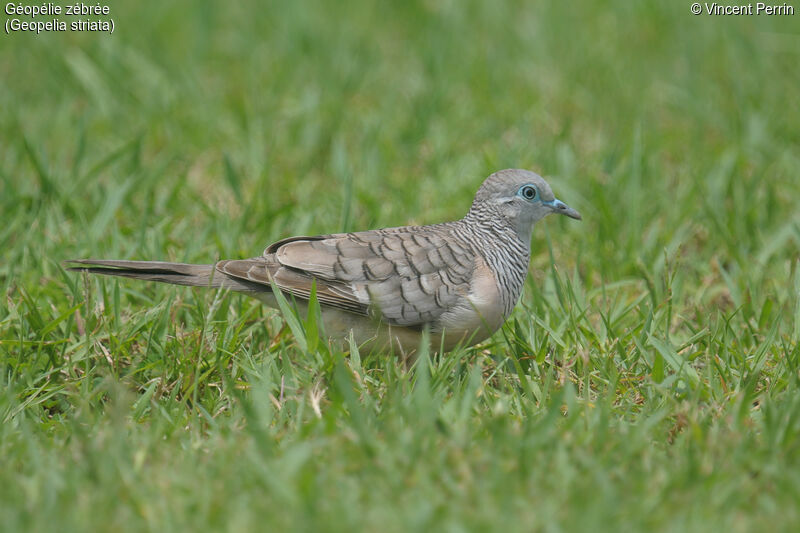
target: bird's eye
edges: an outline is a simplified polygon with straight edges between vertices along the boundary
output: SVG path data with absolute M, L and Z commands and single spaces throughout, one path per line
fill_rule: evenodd
M 526 185 L 521 187 L 518 194 L 527 200 L 532 200 L 536 198 L 538 194 L 536 188 L 530 185 Z

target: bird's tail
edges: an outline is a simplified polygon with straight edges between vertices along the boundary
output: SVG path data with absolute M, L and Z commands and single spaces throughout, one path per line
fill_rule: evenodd
M 85 272 L 95 274 L 124 277 L 141 280 L 159 282 L 179 285 L 218 288 L 225 288 L 240 292 L 263 292 L 269 288 L 232 277 L 216 270 L 215 264 L 205 265 L 152 261 L 108 260 L 93 259 L 65 260 L 65 265 L 69 271 Z

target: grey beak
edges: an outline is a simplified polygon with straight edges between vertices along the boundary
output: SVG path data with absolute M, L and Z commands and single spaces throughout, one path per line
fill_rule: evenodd
M 548 203 L 555 213 L 559 214 L 564 215 L 577 220 L 581 220 L 582 218 L 579 212 L 558 199 L 556 199 L 549 203 Z

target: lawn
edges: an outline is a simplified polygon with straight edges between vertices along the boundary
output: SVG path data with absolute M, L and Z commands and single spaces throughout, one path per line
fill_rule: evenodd
M 0 37 L 0 291 L 0 528 L 5 531 L 218 531 L 797 531 L 800 526 L 800 16 L 693 16 L 688 2 L 305 2 L 178 1 L 113 3 L 114 32 L 14 33 Z M 280 237 L 437 222 L 462 217 L 483 177 L 507 167 L 530 168 L 547 177 L 557 196 L 583 213 L 583 222 L 552 216 L 535 227 L 530 271 L 521 302 L 501 331 L 475 347 L 442 354 L 423 351 L 413 368 L 385 353 L 333 351 L 304 317 L 290 319 L 239 294 L 77 275 L 61 268 L 62 259 L 93 257 L 198 262 L 254 256 Z

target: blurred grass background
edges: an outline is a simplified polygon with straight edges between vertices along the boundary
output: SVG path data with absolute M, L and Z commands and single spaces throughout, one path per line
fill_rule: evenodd
M 800 90 L 800 17 L 694 17 L 684 2 L 430 2 L 146 2 L 111 5 L 115 33 L 5 34 L 0 40 L 0 286 L 6 298 L 0 310 L 0 518 L 4 530 L 366 529 L 371 530 L 796 530 L 800 521 L 800 347 Z M 381 354 L 335 354 L 298 325 L 290 332 L 277 313 L 241 296 L 67 275 L 58 262 L 79 256 L 200 261 L 253 256 L 278 237 L 447 220 L 462 216 L 484 176 L 506 167 L 530 168 L 548 177 L 557 195 L 584 214 L 583 222 L 549 219 L 536 227 L 531 272 L 522 302 L 505 328 L 480 347 L 422 359 L 412 371 Z

